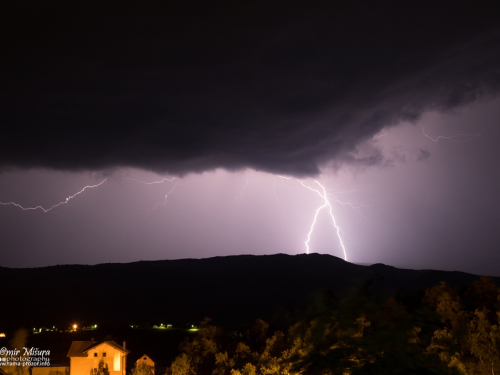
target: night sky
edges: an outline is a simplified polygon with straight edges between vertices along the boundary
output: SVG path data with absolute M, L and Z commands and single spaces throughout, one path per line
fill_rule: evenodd
M 0 266 L 19 267 L 207 257 L 243 254 L 302 253 L 317 209 L 326 203 L 319 193 L 324 185 L 339 233 L 325 208 L 320 211 L 308 245 L 311 252 L 326 253 L 357 263 L 384 263 L 401 267 L 455 270 L 500 276 L 500 4 L 492 2 L 453 3 L 412 1 L 358 2 L 237 1 L 233 2 L 137 2 L 133 5 L 112 1 L 14 1 L 0 4 L 0 240 Z

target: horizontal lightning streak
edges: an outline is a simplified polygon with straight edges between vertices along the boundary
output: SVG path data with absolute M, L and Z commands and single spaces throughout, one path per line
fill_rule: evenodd
M 17 203 L 13 202 L 0 202 L 0 205 L 8 206 L 9 205 L 17 207 L 25 211 L 34 210 L 41 210 L 46 213 L 50 211 L 59 206 L 66 204 L 72 199 L 78 195 L 84 192 L 85 190 L 99 187 L 101 185 L 108 180 L 107 178 L 98 184 L 92 185 L 88 185 L 82 188 L 81 190 L 74 194 L 66 198 L 65 200 L 58 203 L 48 208 L 45 208 L 41 206 L 29 207 L 25 207 Z
M 360 215 L 364 218 L 366 219 L 366 216 L 361 213 L 360 210 L 362 208 L 367 208 L 372 206 L 365 204 L 364 204 L 357 202 L 343 201 L 339 200 L 335 194 L 328 194 L 328 199 L 332 201 L 341 205 L 346 205 L 350 207 L 354 210 Z M 352 191 L 339 191 L 341 192 L 336 192 L 339 193 L 347 193 Z
M 68 197 L 64 200 L 48 208 L 39 205 L 32 207 L 25 207 L 17 203 L 13 202 L 0 202 L 0 205 L 7 206 L 14 206 L 26 211 L 35 210 L 40 210 L 46 213 L 52 210 L 57 207 L 68 203 L 72 199 L 78 195 L 82 193 L 87 189 L 96 188 L 100 186 L 108 180 L 108 177 L 101 182 L 97 184 L 93 185 L 88 185 L 84 187 L 76 193 Z M 174 178 L 164 178 L 160 180 L 156 181 L 148 182 L 132 178 L 123 177 L 122 180 L 129 180 L 148 185 L 159 184 L 166 182 L 171 182 L 178 179 Z M 159 205 L 166 205 L 168 197 L 174 190 L 177 187 L 178 183 L 177 181 L 173 187 L 165 196 L 164 202 L 157 203 L 153 208 L 154 211 Z
M 166 181 L 171 182 L 177 179 L 175 178 L 164 178 L 161 180 L 151 182 L 147 182 L 140 180 L 132 178 L 122 178 L 124 179 L 133 181 L 141 183 L 148 185 L 159 184 L 166 182 Z
M 473 134 L 469 134 L 461 133 L 449 136 L 442 136 L 440 135 L 434 138 L 426 133 L 424 128 L 420 123 L 419 125 L 420 127 L 424 136 L 434 142 L 437 142 L 442 139 L 461 144 L 464 144 L 470 141 L 482 136 L 482 131 L 483 133 L 484 129 L 479 132 L 480 133 Z

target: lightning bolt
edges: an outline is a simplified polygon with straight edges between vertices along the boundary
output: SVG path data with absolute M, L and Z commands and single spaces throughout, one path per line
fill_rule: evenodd
M 347 255 L 346 248 L 341 235 L 341 230 L 336 221 L 333 213 L 333 209 L 329 199 L 325 188 L 323 184 L 316 180 L 313 181 L 320 187 L 316 188 L 306 184 L 302 180 L 294 179 L 297 181 L 305 188 L 318 194 L 323 200 L 323 204 L 316 209 L 315 213 L 309 232 L 308 231 L 306 242 L 305 240 L 306 253 L 309 254 L 310 250 L 309 245 L 314 228 L 316 224 L 319 213 L 324 209 L 327 208 L 338 238 L 341 247 L 343 251 L 344 258 L 347 262 Z M 333 200 L 339 203 L 349 205 L 357 210 L 360 205 L 358 204 L 353 204 L 346 202 L 342 202 L 336 198 Z M 292 179 L 292 177 L 276 176 L 282 179 Z
M 242 199 L 244 196 L 245 191 L 249 182 L 249 178 L 247 177 L 246 181 L 239 193 L 238 196 L 237 196 L 233 199 L 231 203 L 235 203 Z
M 164 178 L 161 180 L 150 182 L 148 182 L 132 178 L 123 178 L 121 179 L 130 180 L 148 185 L 159 184 L 166 182 L 171 182 L 177 179 L 175 178 Z
M 13 202 L 0 202 L 0 205 L 7 206 L 9 205 L 17 207 L 25 211 L 36 210 L 41 210 L 46 213 L 62 205 L 68 204 L 69 201 L 85 191 L 85 190 L 90 189 L 96 188 L 100 186 L 105 183 L 109 179 L 105 178 L 102 182 L 94 185 L 88 185 L 84 187 L 76 193 L 67 197 L 65 200 L 58 203 L 48 208 L 44 208 L 43 206 L 25 207 L 17 203 Z
M 330 196 L 329 195 L 329 200 L 331 200 L 336 203 L 342 205 L 346 205 L 350 207 L 354 210 L 360 215 L 364 218 L 366 219 L 366 217 L 360 212 L 361 208 L 366 208 L 372 206 L 369 204 L 364 204 L 357 202 L 345 201 L 341 201 L 335 194 Z M 359 190 L 340 190 L 335 192 L 338 194 L 342 194 L 351 193 Z
M 329 214 L 331 218 L 333 226 L 335 227 L 336 233 L 343 251 L 344 257 L 347 262 L 347 258 L 346 249 L 342 239 L 340 227 L 336 223 L 335 217 L 333 214 L 333 210 L 327 195 L 325 187 L 321 183 L 316 180 L 313 181 L 319 186 L 321 190 L 316 189 L 303 183 L 302 181 L 298 180 L 301 185 L 308 189 L 317 193 L 324 201 L 323 205 L 317 208 L 310 230 L 308 233 L 307 239 L 305 242 L 306 249 L 306 253 L 309 254 L 309 244 L 317 219 L 319 212 L 325 208 L 328 208 Z
M 347 251 L 342 236 L 342 232 L 335 219 L 331 202 L 344 205 L 348 205 L 359 213 L 359 209 L 366 206 L 358 203 L 344 202 L 337 198 L 335 194 L 329 196 L 324 185 L 317 180 L 313 180 L 316 185 L 310 185 L 301 180 L 292 177 L 280 176 L 275 176 L 273 189 L 276 200 L 281 209 L 284 209 L 279 202 L 276 192 L 276 177 L 285 180 L 296 180 L 303 187 L 315 193 L 321 198 L 323 202 L 316 210 L 305 242 L 306 252 L 308 255 L 310 252 L 310 243 L 320 212 L 326 209 L 330 217 L 344 255 L 344 259 L 347 260 Z M 47 208 L 42 206 L 26 207 L 14 202 L 0 202 L 0 205 L 6 206 L 10 205 L 26 211 L 31 210 L 40 210 L 46 213 L 60 206 L 67 204 L 72 199 L 89 189 L 97 188 L 105 183 L 110 178 L 106 178 L 98 184 L 85 186 L 74 194 L 69 196 L 62 201 Z M 152 209 L 153 210 L 160 206 L 166 206 L 168 198 L 178 186 L 180 180 L 177 178 L 164 178 L 154 181 L 147 181 L 139 180 L 134 178 L 122 177 L 123 180 L 128 180 L 147 185 L 151 185 L 162 184 L 168 182 L 175 182 L 171 189 L 164 195 L 164 201 L 156 204 Z M 243 198 L 246 189 L 249 183 L 248 177 L 245 183 L 239 193 L 237 197 L 233 199 L 233 203 Z M 339 191 L 335 193 L 347 193 L 351 191 Z
M 159 205 L 165 206 L 167 203 L 168 197 L 174 190 L 177 186 L 178 185 L 178 181 L 177 181 L 170 191 L 165 194 L 164 198 L 164 202 L 160 202 L 156 204 L 153 208 L 154 211 Z
M 46 213 L 60 206 L 67 204 L 72 199 L 81 194 L 86 190 L 96 188 L 100 186 L 106 182 L 109 179 L 107 178 L 97 184 L 93 185 L 88 185 L 84 187 L 76 193 L 65 198 L 65 200 L 53 205 L 53 206 L 46 208 L 40 205 L 32 207 L 25 207 L 17 203 L 13 202 L 0 202 L 0 205 L 7 206 L 14 206 L 26 211 L 36 210 L 40 210 Z M 132 178 L 123 177 L 122 180 L 129 180 L 137 182 L 148 185 L 159 184 L 166 182 L 171 182 L 178 179 L 174 178 L 164 178 L 158 181 L 148 182 Z M 154 209 L 161 205 L 166 205 L 168 197 L 174 190 L 177 187 L 178 183 L 177 181 L 176 183 L 170 191 L 166 193 L 164 198 L 164 202 L 160 202 L 156 204 L 153 208 Z
M 174 177 L 170 178 L 164 178 L 160 180 L 156 181 L 148 182 L 132 178 L 122 178 L 124 179 L 133 181 L 148 185 L 161 184 L 165 182 L 172 182 L 175 180 L 179 180 Z M 175 189 L 179 183 L 179 181 L 176 181 L 176 182 L 170 191 L 165 194 L 164 198 L 164 202 L 159 202 L 151 209 L 154 210 L 159 206 L 165 206 L 167 203 L 168 197 Z
M 482 136 L 482 132 L 486 129 L 481 130 L 479 133 L 473 134 L 469 134 L 461 133 L 449 136 L 444 136 L 438 135 L 437 137 L 433 137 L 427 134 L 425 131 L 424 127 L 420 124 L 419 125 L 420 127 L 424 136 L 434 142 L 438 142 L 440 140 L 447 140 L 455 143 L 464 144 L 470 141 Z
M 378 139 L 386 136 L 390 133 L 387 131 L 380 131 L 380 132 L 376 134 L 371 138 L 374 139 Z

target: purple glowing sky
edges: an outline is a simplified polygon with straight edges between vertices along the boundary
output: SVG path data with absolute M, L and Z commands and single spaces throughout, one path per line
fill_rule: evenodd
M 310 5 L 300 2 L 235 3 L 222 7 L 198 2 L 174 5 L 152 4 L 134 9 L 115 3 L 83 4 L 27 2 L 23 5 L 9 4 L 0 11 L 1 34 L 11 36 L 2 46 L 0 100 L 3 130 L 0 151 L 0 202 L 14 202 L 25 207 L 51 207 L 87 186 L 107 181 L 49 212 L 25 211 L 11 205 L 0 205 L 1 247 L 0 267 L 29 267 L 74 263 L 88 264 L 244 254 L 303 253 L 315 211 L 323 204 L 321 197 L 302 186 L 296 179 L 312 186 L 317 179 L 344 204 L 330 200 L 346 249 L 348 262 L 381 263 L 418 268 L 434 268 L 500 275 L 500 196 L 500 128 L 500 49 L 499 6 L 469 3 L 450 8 L 443 4 L 367 4 L 327 2 Z M 320 215 L 310 241 L 310 251 L 344 257 L 338 238 L 325 209 Z M 143 184 L 167 177 L 176 180 L 153 185 Z
M 50 206 L 88 185 L 110 178 L 102 186 L 85 192 L 70 202 L 49 212 L 25 212 L 13 206 L 0 208 L 3 242 L 10 244 L 1 266 L 26 267 L 73 263 L 88 264 L 163 259 L 190 258 L 240 254 L 305 253 L 305 242 L 316 209 L 324 202 L 316 194 L 302 187 L 295 179 L 285 180 L 268 173 L 249 170 L 231 172 L 220 170 L 188 175 L 162 184 L 146 185 L 129 178 L 148 182 L 161 180 L 164 176 L 135 169 L 122 169 L 97 173 L 68 173 L 38 170 L 4 172 L 0 177 L 0 193 L 3 201 L 14 201 L 27 206 L 39 205 Z M 370 153 L 379 148 L 388 161 L 387 165 L 357 168 L 346 166 L 336 170 L 326 167 L 318 179 L 342 201 L 360 204 L 359 210 L 332 201 L 335 216 L 341 229 L 349 261 L 361 263 L 381 262 L 401 266 L 458 270 L 499 275 L 497 265 L 500 260 L 497 250 L 500 244 L 497 227 L 500 204 L 500 173 L 497 167 L 500 101 L 495 100 L 466 108 L 455 114 L 427 113 L 417 125 L 403 124 L 394 128 L 384 129 L 371 140 L 359 146 L 360 152 Z M 326 211 L 321 212 L 311 240 L 311 251 L 343 257 L 339 242 Z M 481 131 L 481 135 L 463 144 L 442 139 L 435 143 L 424 136 L 419 124 L 431 135 L 476 134 Z M 174 188 L 165 205 L 156 205 L 165 201 L 164 196 Z M 304 182 L 313 186 L 315 182 L 306 178 Z

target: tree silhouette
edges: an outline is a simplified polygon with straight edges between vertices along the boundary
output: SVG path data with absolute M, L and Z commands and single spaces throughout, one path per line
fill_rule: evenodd
M 109 370 L 108 365 L 103 359 L 101 359 L 98 364 L 98 368 L 94 368 L 90 370 L 90 375 L 108 375 L 110 374 Z
M 154 375 L 154 367 L 144 362 L 141 362 L 137 364 L 134 369 L 132 369 L 131 375 Z

